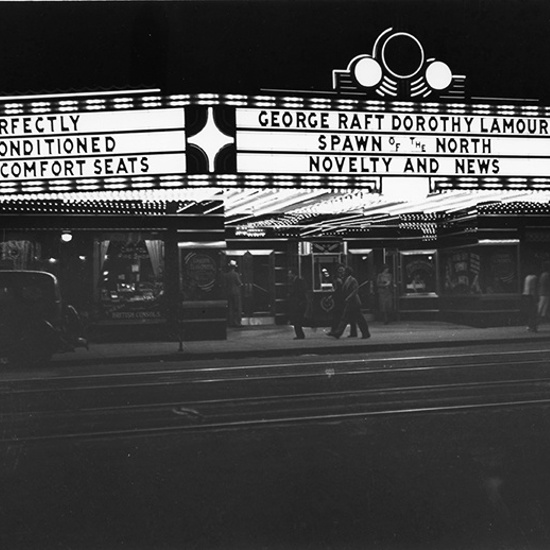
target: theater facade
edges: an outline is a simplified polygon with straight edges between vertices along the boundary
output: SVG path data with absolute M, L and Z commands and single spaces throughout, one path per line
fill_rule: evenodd
M 142 338 L 225 339 L 227 334 L 227 304 L 223 278 L 230 260 L 236 260 L 242 279 L 243 326 L 286 323 L 286 280 L 288 268 L 297 269 L 306 280 L 310 295 L 309 320 L 317 326 L 328 325 L 332 311 L 331 278 L 338 264 L 352 265 L 358 278 L 364 311 L 377 319 L 376 273 L 387 263 L 395 276 L 394 301 L 398 319 L 439 319 L 481 326 L 519 323 L 522 282 L 528 265 L 540 268 L 550 257 L 550 109 L 534 100 L 478 98 L 468 90 L 466 77 L 431 55 L 414 35 L 387 29 L 376 39 L 371 52 L 358 55 L 344 68 L 332 70 L 332 89 L 314 92 L 269 90 L 254 96 L 216 93 L 165 95 L 158 89 L 0 97 L 0 269 L 42 269 L 58 275 L 66 298 L 82 312 L 96 338 Z

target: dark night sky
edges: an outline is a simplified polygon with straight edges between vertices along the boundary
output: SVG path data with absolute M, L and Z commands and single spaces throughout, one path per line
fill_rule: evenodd
M 447 63 L 455 74 L 466 74 L 471 95 L 477 96 L 536 98 L 550 104 L 550 2 L 546 0 L 253 0 L 188 1 L 174 2 L 40 2 L 0 4 L 2 30 L 0 34 L 1 72 L 0 92 L 5 94 L 143 87 L 161 87 L 163 93 L 258 93 L 264 88 L 311 90 L 330 90 L 332 69 L 344 69 L 352 58 L 361 53 L 370 53 L 376 37 L 388 27 L 410 32 L 420 40 L 427 54 Z

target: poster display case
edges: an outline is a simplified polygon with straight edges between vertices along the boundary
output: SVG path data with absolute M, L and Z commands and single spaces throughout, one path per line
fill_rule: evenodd
M 400 283 L 400 292 L 402 296 L 433 295 L 437 295 L 436 256 L 436 250 L 428 250 L 426 251 L 404 251 L 400 253 L 401 272 Z

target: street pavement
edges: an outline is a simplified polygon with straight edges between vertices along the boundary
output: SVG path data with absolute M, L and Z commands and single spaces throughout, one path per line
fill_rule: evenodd
M 542 324 L 537 333 L 529 332 L 522 326 L 515 326 L 480 328 L 441 322 L 397 322 L 386 325 L 372 321 L 370 325 L 371 339 L 347 338 L 347 332 L 338 340 L 326 335 L 325 328 L 305 328 L 306 336 L 304 340 L 295 340 L 292 326 L 268 326 L 233 328 L 227 329 L 227 340 L 182 342 L 171 341 L 99 343 L 90 343 L 89 350 L 81 349 L 54 356 L 53 365 L 59 366 L 146 362 L 151 361 L 178 361 L 223 358 L 256 357 L 270 357 L 311 354 L 331 354 L 373 352 L 414 349 L 497 344 L 515 342 L 550 341 L 550 324 Z

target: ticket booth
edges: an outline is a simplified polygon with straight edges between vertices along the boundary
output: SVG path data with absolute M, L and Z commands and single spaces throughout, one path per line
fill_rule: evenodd
M 359 284 L 359 295 L 364 310 L 369 317 L 374 311 L 373 281 L 374 275 L 374 253 L 372 249 L 350 249 L 346 241 L 305 241 L 299 243 L 299 269 L 309 291 L 309 303 L 306 317 L 315 326 L 330 326 L 333 320 L 334 309 L 333 290 L 333 283 L 338 267 L 343 265 L 351 267 Z

